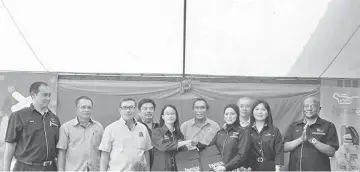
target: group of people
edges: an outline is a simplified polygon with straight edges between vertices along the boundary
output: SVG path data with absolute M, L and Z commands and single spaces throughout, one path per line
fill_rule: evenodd
M 269 103 L 264 100 L 255 100 L 245 97 L 240 98 L 236 104 L 228 104 L 223 108 L 224 125 L 220 126 L 208 117 L 209 105 L 205 99 L 199 97 L 193 101 L 194 118 L 187 121 L 180 125 L 180 114 L 175 106 L 168 104 L 161 108 L 159 123 L 154 122 L 154 115 L 156 108 L 155 100 L 143 99 L 138 102 L 131 98 L 125 98 L 120 101 L 119 108 L 120 118 L 105 128 L 90 116 L 95 104 L 90 97 L 80 96 L 75 100 L 76 116 L 71 120 L 61 125 L 59 118 L 48 109 L 51 95 L 50 88 L 45 82 L 35 82 L 30 87 L 30 94 L 32 98 L 32 105 L 15 112 L 10 116 L 5 139 L 6 144 L 4 156 L 4 170 L 9 172 L 11 160 L 15 157 L 16 161 L 13 171 L 172 171 L 177 171 L 175 154 L 180 151 L 193 150 L 201 151 L 215 144 L 222 156 L 223 165 L 216 166 L 214 170 L 218 172 L 240 169 L 246 171 L 279 171 L 284 163 L 284 152 L 290 152 L 289 171 L 296 171 L 308 170 L 315 171 L 330 171 L 330 162 L 329 157 L 333 157 L 339 146 L 338 137 L 334 124 L 319 117 L 320 101 L 314 97 L 307 97 L 303 103 L 303 119 L 292 123 L 283 138 L 280 131 L 273 123 L 272 113 Z M 138 107 L 139 115 L 135 114 Z

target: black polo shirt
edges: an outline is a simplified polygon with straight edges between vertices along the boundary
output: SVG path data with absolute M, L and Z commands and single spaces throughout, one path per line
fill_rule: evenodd
M 149 128 L 147 124 L 140 118 L 138 118 L 137 121 L 145 125 L 148 131 L 150 136 L 152 135 L 152 129 L 153 131 L 156 127 L 157 128 L 161 126 L 157 123 L 155 122 L 152 123 L 152 128 Z
M 330 171 L 331 169 L 329 156 L 321 152 L 312 144 L 308 142 L 304 142 L 297 147 L 290 153 L 289 166 L 289 171 L 300 171 L 298 170 L 307 171 Z M 338 150 L 339 146 L 339 143 L 336 129 L 334 124 L 326 120 L 322 119 L 318 117 L 315 123 L 309 126 L 307 133 L 308 137 L 312 137 L 323 143 L 331 146 Z M 289 142 L 301 137 L 305 124 L 305 120 L 301 120 L 295 122 L 291 124 L 284 138 L 284 142 Z
M 17 143 L 15 150 L 14 156 L 18 161 L 23 162 L 41 162 L 45 161 L 54 160 L 57 156 L 57 152 L 56 145 L 58 141 L 59 137 L 59 132 L 60 122 L 58 117 L 49 110 L 42 116 L 31 104 L 31 106 L 22 109 L 13 113 L 9 119 L 9 121 L 5 139 L 6 142 L 11 143 Z

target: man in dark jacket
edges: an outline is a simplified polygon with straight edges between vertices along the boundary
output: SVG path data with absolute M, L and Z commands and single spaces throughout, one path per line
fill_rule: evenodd
M 139 101 L 138 106 L 139 112 L 140 110 L 139 116 L 141 116 L 137 119 L 138 121 L 146 126 L 151 137 L 151 131 L 156 128 L 159 127 L 159 124 L 153 121 L 156 105 L 154 101 L 154 100 L 145 98 Z
M 159 127 L 159 124 L 153 121 L 156 105 L 154 100 L 145 98 L 139 101 L 138 106 L 139 112 L 140 110 L 138 121 L 146 126 L 148 131 L 149 135 L 152 136 L 152 132 L 154 129 Z M 150 169 L 153 162 L 154 154 L 154 150 L 153 149 L 149 151 L 150 155 Z

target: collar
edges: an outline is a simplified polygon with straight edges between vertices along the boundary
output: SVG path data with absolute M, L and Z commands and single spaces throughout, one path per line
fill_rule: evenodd
M 252 126 L 254 128 L 256 128 L 255 121 Z M 267 127 L 269 125 L 266 123 L 265 122 L 264 127 Z
M 172 133 L 165 124 L 161 127 L 162 130 L 165 134 L 170 133 L 171 134 Z M 174 126 L 174 131 L 173 132 L 177 131 L 176 130 Z
M 323 124 L 324 122 L 325 121 L 318 116 L 313 124 L 310 125 L 317 124 Z M 298 126 L 300 124 L 306 124 L 306 118 L 304 118 L 298 121 L 297 122 Z
M 265 123 L 261 131 L 257 131 L 259 130 L 256 128 L 255 121 L 251 128 L 257 132 L 257 134 L 263 133 L 264 131 L 268 129 L 268 127 L 269 127 L 267 123 Z
M 31 102 L 30 107 L 31 111 L 35 111 L 41 114 L 40 112 L 36 110 L 32 103 Z M 44 112 L 44 114 L 48 113 L 50 111 L 47 107 Z
M 127 123 L 121 116 L 119 120 L 119 121 L 125 125 L 127 124 Z M 134 126 L 136 126 L 138 122 L 135 118 L 133 118 L 134 124 Z
M 77 116 L 74 120 L 73 118 L 73 122 L 72 122 L 74 126 L 79 125 L 80 125 L 80 123 L 78 119 L 78 118 Z M 93 124 L 95 122 L 91 119 L 93 118 L 90 118 L 89 123 L 89 124 Z
M 141 117 L 140 117 L 136 119 L 136 121 L 141 123 L 145 125 L 146 126 L 147 126 L 145 122 L 143 121 Z M 153 121 L 152 124 L 152 129 L 159 127 L 159 124 Z
M 240 125 L 243 127 L 245 127 L 249 125 L 250 123 L 250 118 L 246 121 L 241 121 L 240 119 Z
M 202 125 L 204 126 L 211 123 L 209 121 L 208 119 L 209 118 L 206 118 L 205 123 Z M 193 125 L 191 126 L 195 125 L 195 118 L 192 118 L 194 119 L 189 122 L 191 122 L 190 125 Z
M 232 125 L 229 127 L 227 127 L 226 123 L 225 125 L 224 123 L 223 128 L 225 131 L 236 130 L 236 126 L 239 126 L 237 125 Z

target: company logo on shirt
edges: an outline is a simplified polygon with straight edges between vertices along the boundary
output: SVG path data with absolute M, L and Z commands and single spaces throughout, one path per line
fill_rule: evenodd
M 52 120 L 51 119 L 49 124 L 51 128 L 52 124 L 53 125 L 57 127 L 59 127 L 57 123 L 54 121 Z
M 323 132 L 325 131 L 319 128 L 317 128 L 316 131 L 319 132 Z
M 239 134 L 239 132 L 233 132 L 231 136 L 229 137 L 236 138 L 237 138 Z
M 269 133 L 265 133 L 267 134 L 264 134 L 264 136 L 271 136 L 273 134 Z
M 143 137 L 143 132 L 139 132 L 139 137 Z
M 323 132 L 325 131 L 319 128 L 316 128 L 316 132 L 312 132 L 312 134 L 319 135 L 327 135 Z

